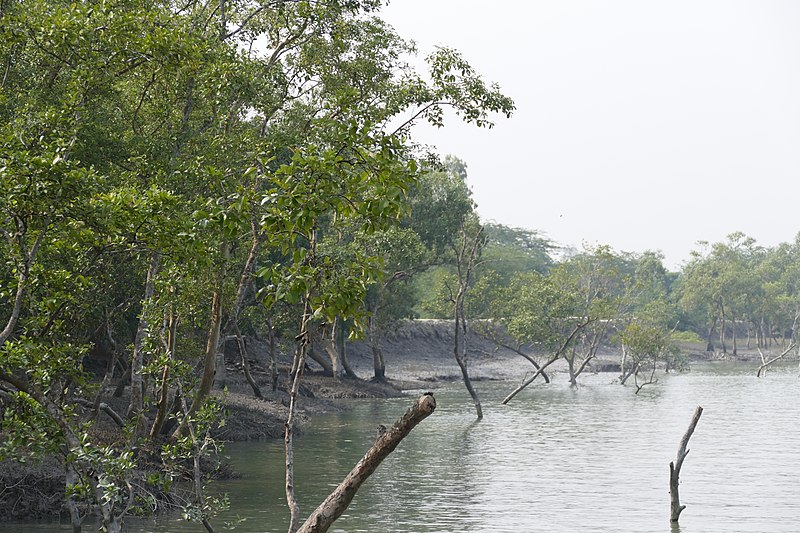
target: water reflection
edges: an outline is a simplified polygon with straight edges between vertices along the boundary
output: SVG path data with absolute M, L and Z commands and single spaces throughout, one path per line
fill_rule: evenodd
M 459 384 L 437 391 L 438 411 L 418 427 L 384 463 L 360 491 L 345 516 L 337 522 L 334 531 L 392 533 L 558 531 L 635 532 L 800 532 L 800 491 L 797 480 L 800 469 L 800 435 L 797 368 L 793 365 L 781 367 L 762 379 L 755 378 L 755 369 L 739 365 L 706 365 L 690 373 L 666 375 L 634 396 L 632 388 L 612 384 L 610 375 L 587 375 L 579 390 L 570 389 L 561 375 L 551 385 L 531 387 L 505 407 L 499 403 L 512 387 L 508 384 L 479 382 L 486 418 L 476 424 L 470 398 Z M 377 424 L 388 424 L 405 411 L 411 400 L 356 401 L 353 410 L 317 418 L 297 442 L 297 486 L 303 515 L 308 513 L 337 484 L 374 440 Z M 231 444 L 227 450 L 245 478 L 217 486 L 230 494 L 234 509 L 214 522 L 219 526 L 245 517 L 236 532 L 283 532 L 288 521 L 283 491 L 283 446 L 281 442 Z M 668 468 L 696 405 L 704 405 L 704 413 L 694 434 L 681 476 L 681 498 L 686 507 L 678 529 L 668 522 Z M 130 532 L 197 531 L 199 526 L 164 516 L 131 524 Z M 39 527 L 13 525 L 13 531 L 45 531 Z

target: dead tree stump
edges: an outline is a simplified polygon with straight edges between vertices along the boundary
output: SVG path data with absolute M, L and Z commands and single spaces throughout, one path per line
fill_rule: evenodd
M 686 506 L 680 504 L 679 491 L 679 477 L 681 468 L 685 458 L 689 452 L 687 448 L 689 440 L 695 429 L 703 410 L 702 406 L 698 406 L 693 415 L 691 422 L 680 443 L 675 462 L 670 462 L 670 479 L 669 483 L 670 501 L 670 522 L 677 523 L 680 515 Z

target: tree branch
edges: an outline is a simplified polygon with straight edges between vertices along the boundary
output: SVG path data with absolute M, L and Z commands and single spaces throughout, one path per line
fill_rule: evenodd
M 768 361 L 766 359 L 760 348 L 758 350 L 762 360 L 762 365 L 758 368 L 757 375 L 759 378 L 766 374 L 767 367 L 773 363 L 779 360 L 789 353 L 796 345 L 794 342 L 791 342 L 789 346 L 779 355 Z
M 25 294 L 27 287 L 30 270 L 34 263 L 39 248 L 49 225 L 49 220 L 48 220 L 29 251 L 25 253 L 24 246 L 21 246 L 21 251 L 25 257 L 18 276 L 18 282 L 17 289 L 11 314 L 6 325 L 0 334 L 0 344 L 4 343 L 12 334 L 17 324 L 22 308 Z M 21 241 L 24 236 L 20 236 Z
M 436 407 L 436 401 L 431 393 L 427 393 L 418 399 L 415 405 L 408 409 L 404 415 L 387 431 L 380 433 L 377 439 L 373 445 L 340 484 L 320 505 L 309 517 L 299 529 L 297 533 L 324 533 L 345 511 L 360 487 L 382 462 L 412 430 L 419 423 L 433 413 Z M 382 426 L 378 431 L 385 431 Z

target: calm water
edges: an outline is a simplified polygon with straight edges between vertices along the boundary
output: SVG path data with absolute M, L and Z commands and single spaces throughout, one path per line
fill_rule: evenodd
M 332 531 L 391 533 L 561 531 L 602 532 L 669 532 L 668 467 L 697 404 L 706 409 L 690 442 L 691 451 L 683 466 L 681 496 L 688 508 L 681 514 L 681 533 L 736 532 L 800 532 L 800 382 L 796 365 L 781 368 L 757 380 L 754 367 L 717 365 L 694 369 L 691 373 L 665 376 L 636 396 L 631 389 L 611 383 L 613 375 L 587 375 L 579 389 L 571 390 L 562 374 L 550 386 L 532 386 L 505 407 L 499 403 L 512 384 L 478 382 L 486 418 L 478 424 L 463 386 L 455 384 L 437 392 L 438 408 L 391 455 L 361 490 Z M 302 513 L 305 517 L 341 479 L 373 441 L 377 424 L 394 421 L 412 401 L 407 399 L 356 402 L 352 411 L 316 418 L 296 444 L 297 482 Z M 234 507 L 213 521 L 219 530 L 238 518 L 237 532 L 284 532 L 288 520 L 283 491 L 283 448 L 281 442 L 229 444 L 226 451 L 245 478 L 214 487 L 229 494 Z M 201 531 L 202 527 L 168 516 L 128 523 L 130 532 Z M 52 524 L 5 524 L 0 531 L 63 531 L 69 528 Z

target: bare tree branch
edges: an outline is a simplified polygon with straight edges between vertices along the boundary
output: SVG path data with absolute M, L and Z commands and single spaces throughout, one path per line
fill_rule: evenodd
M 380 464 L 419 423 L 433 413 L 436 407 L 436 402 L 432 394 L 426 393 L 388 430 L 380 426 L 378 437 L 373 445 L 339 485 L 320 505 L 309 517 L 299 529 L 297 533 L 323 533 L 327 531 L 336 519 L 342 515 L 361 486 Z
M 781 359 L 791 351 L 796 345 L 794 342 L 791 342 L 789 346 L 779 355 L 768 361 L 766 359 L 760 348 L 758 350 L 762 360 L 762 365 L 758 369 L 757 373 L 757 377 L 762 377 L 762 375 L 766 375 L 767 367 L 773 363 Z

